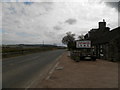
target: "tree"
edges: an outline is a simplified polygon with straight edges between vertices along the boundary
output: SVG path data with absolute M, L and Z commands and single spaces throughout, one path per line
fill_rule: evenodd
M 84 40 L 84 35 L 82 33 L 79 37 L 78 35 L 78 39 L 80 40 Z
M 73 48 L 71 47 L 74 47 L 75 40 L 74 36 L 75 38 L 75 34 L 70 33 L 72 32 L 68 32 L 67 31 L 66 36 L 63 37 L 62 42 L 64 44 L 66 44 L 69 50 Z

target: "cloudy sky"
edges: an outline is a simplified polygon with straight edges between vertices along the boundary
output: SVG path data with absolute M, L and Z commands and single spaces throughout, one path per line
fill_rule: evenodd
M 115 3 L 109 2 L 104 2 L 100 0 L 96 1 L 86 0 L 76 1 L 70 0 L 66 2 L 64 1 L 60 2 L 59 0 L 46 1 L 46 2 L 42 0 L 39 2 L 36 0 L 33 1 L 35 2 L 30 2 L 33 0 L 21 0 L 21 2 L 18 1 L 20 0 L 2 0 L 2 3 L 0 3 L 0 10 L 2 6 L 2 10 L 0 12 L 0 16 L 2 17 L 0 20 L 2 20 L 2 25 L 0 25 L 0 36 L 2 32 L 2 40 L 4 41 L 0 42 L 0 43 L 7 44 L 39 44 L 43 42 L 43 40 L 45 44 L 53 44 L 62 45 L 61 41 L 63 36 L 65 36 L 65 33 L 69 31 L 76 34 L 76 37 L 82 34 L 86 34 L 90 29 L 94 28 L 98 28 L 98 22 L 103 20 L 104 18 L 108 24 L 106 25 L 112 29 L 118 27 L 118 3 L 114 2 Z

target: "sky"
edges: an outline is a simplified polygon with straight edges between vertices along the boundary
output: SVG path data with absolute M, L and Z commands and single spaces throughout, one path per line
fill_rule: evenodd
M 111 27 L 111 30 L 117 27 L 118 27 L 118 12 L 119 14 L 118 7 L 118 3 L 114 2 L 109 2 L 98 0 L 78 0 L 69 0 L 64 1 L 56 0 L 50 0 L 48 3 L 48 0 L 39 0 L 41 1 L 35 0 L 25 0 L 0 0 L 3 2 L 1 3 L 0 4 L 0 21 L 3 23 L 0 23 L 0 36 L 2 37 L 1 44 L 42 44 L 43 42 L 46 44 L 53 44 L 62 45 L 62 41 L 61 43 L 62 38 L 66 35 L 66 32 L 71 32 L 77 35 L 76 36 L 76 37 L 82 34 L 84 35 L 90 30 L 93 28 L 98 28 L 98 23 L 99 21 L 103 21 L 104 18 L 107 23 L 107 27 Z

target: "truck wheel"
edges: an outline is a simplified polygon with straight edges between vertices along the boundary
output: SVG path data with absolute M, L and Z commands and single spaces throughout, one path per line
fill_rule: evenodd
M 79 60 L 74 60 L 77 62 L 79 62 Z
M 93 59 L 93 61 L 96 61 L 96 59 Z
M 75 61 L 78 62 L 80 61 L 80 58 L 78 57 L 76 57 Z

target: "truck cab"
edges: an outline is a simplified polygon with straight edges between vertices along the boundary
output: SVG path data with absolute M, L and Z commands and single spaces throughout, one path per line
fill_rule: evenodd
M 72 59 L 74 59 L 76 61 L 85 60 L 89 60 L 96 61 L 96 56 L 93 49 L 95 49 L 91 47 L 91 41 L 87 41 L 83 40 L 85 41 L 76 41 L 76 48 L 70 51 L 72 53 L 70 55 Z

